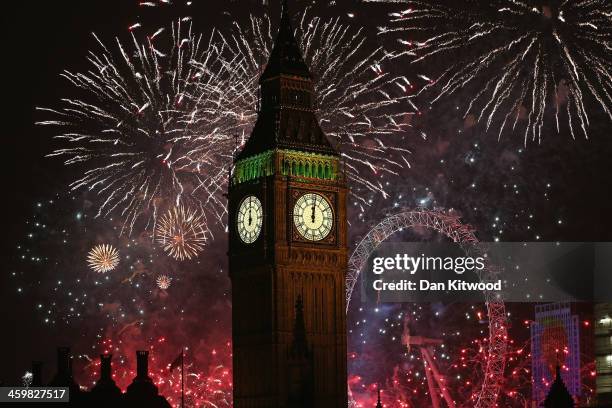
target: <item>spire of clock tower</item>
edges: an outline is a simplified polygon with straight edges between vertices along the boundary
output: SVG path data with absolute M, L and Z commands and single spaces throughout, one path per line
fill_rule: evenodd
M 303 58 L 298 44 L 295 38 L 288 7 L 287 0 L 283 2 L 283 7 L 279 30 L 275 43 L 267 64 L 259 82 L 263 84 L 268 80 L 278 77 L 282 74 L 287 75 L 292 75 L 310 81 L 312 77 L 306 64 Z
M 376 408 L 384 408 L 382 407 L 381 398 L 381 391 L 379 386 L 378 388 L 378 392 L 377 403 Z
M 286 0 L 284 0 L 279 30 L 269 59 L 259 81 L 261 89 L 260 111 L 252 133 L 245 146 L 236 159 L 239 160 L 274 149 L 284 149 L 337 156 L 337 153 L 321 129 L 315 114 L 315 98 L 313 78 L 303 57 L 294 33 Z

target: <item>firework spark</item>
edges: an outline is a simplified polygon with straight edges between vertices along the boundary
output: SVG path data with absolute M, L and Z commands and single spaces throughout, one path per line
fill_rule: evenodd
M 91 269 L 95 271 L 95 272 L 104 273 L 114 270 L 119 264 L 119 254 L 116 248 L 108 244 L 102 244 L 94 247 L 88 254 L 87 261 Z
M 157 277 L 156 282 L 158 287 L 163 290 L 167 290 L 170 286 L 172 281 L 172 278 L 166 275 L 161 275 Z
M 170 256 L 181 261 L 195 257 L 202 251 L 208 239 L 209 232 L 206 225 L 206 220 L 204 214 L 200 211 L 195 211 L 183 206 L 176 206 L 167 211 L 159 220 L 155 232 L 156 240 Z
M 433 77 L 419 75 L 424 84 L 420 93 L 427 95 L 432 103 L 457 94 L 464 89 L 468 95 L 464 116 L 486 123 L 486 129 L 497 128 L 499 138 L 506 128 L 523 129 L 525 144 L 530 140 L 540 142 L 547 122 L 552 121 L 558 133 L 564 121 L 574 139 L 578 131 L 588 138 L 589 116 L 588 106 L 593 102 L 612 120 L 612 62 L 610 50 L 612 42 L 612 4 L 605 0 L 558 1 L 558 5 L 543 5 L 537 2 L 504 1 L 496 0 L 479 5 L 456 2 L 440 5 L 433 2 L 400 2 L 409 8 L 391 14 L 391 25 L 380 29 L 382 33 L 403 32 L 420 39 L 401 40 L 415 56 L 414 63 L 443 66 L 440 74 Z M 368 0 L 384 2 L 389 0 Z
M 419 111 L 412 100 L 410 81 L 404 75 L 396 75 L 385 71 L 386 66 L 407 54 L 387 51 L 382 47 L 369 45 L 363 29 L 344 24 L 339 18 L 322 18 L 313 16 L 308 9 L 302 16 L 295 32 L 296 38 L 301 47 L 306 62 L 315 78 L 316 105 L 321 126 L 326 133 L 338 146 L 346 162 L 348 176 L 354 186 L 352 192 L 365 203 L 362 192 L 374 192 L 386 197 L 385 186 L 379 179 L 385 175 L 397 175 L 402 168 L 409 167 L 408 157 L 411 152 L 405 148 L 404 135 L 410 124 L 410 116 Z M 259 80 L 262 67 L 269 57 L 274 41 L 274 30 L 268 17 L 261 18 L 252 15 L 248 27 L 234 23 L 234 32 L 230 35 L 218 34 L 219 47 L 227 62 L 225 75 L 228 79 L 224 88 L 225 107 L 232 111 L 235 122 L 253 124 L 257 115 Z M 243 135 L 248 133 L 249 127 L 243 125 Z
M 232 408 L 232 392 L 231 343 L 227 341 L 216 343 L 216 347 L 201 349 L 197 351 L 189 351 L 185 354 L 183 383 L 181 379 L 181 373 L 179 369 L 169 370 L 170 357 L 166 336 L 159 337 L 149 352 L 156 352 L 156 357 L 149 360 L 149 374 L 159 389 L 159 393 L 164 396 L 172 407 L 181 406 L 182 395 L 186 407 Z M 91 347 L 100 350 L 102 355 L 104 351 L 115 353 L 113 366 L 115 382 L 123 390 L 129 385 L 132 378 L 135 362 L 131 360 L 135 350 L 125 344 L 127 342 L 118 340 L 115 342 L 108 338 Z M 99 377 L 99 361 L 95 359 L 89 359 L 86 355 L 87 363 L 84 370 L 88 374 L 87 383 L 95 384 Z M 175 350 L 171 348 L 173 355 Z M 184 394 L 182 387 L 184 382 Z
M 234 33 L 228 37 L 215 30 L 207 42 L 192 34 L 190 28 L 183 35 L 180 21 L 172 25 L 169 51 L 159 45 L 168 30 L 159 29 L 141 45 L 132 32 L 132 47 L 126 48 L 117 40 L 117 52 L 112 52 L 97 38 L 101 52 L 90 52 L 88 59 L 93 68 L 86 73 L 64 72 L 63 76 L 82 93 L 79 98 L 63 98 L 60 108 L 38 108 L 54 117 L 37 123 L 61 130 L 55 137 L 66 144 L 48 156 L 63 157 L 65 165 L 79 165 L 83 170 L 82 176 L 70 184 L 72 190 L 85 189 L 95 192 L 98 197 L 98 216 L 118 215 L 124 220 L 122 232 L 132 232 L 137 220 L 145 220 L 144 229 L 155 224 L 158 214 L 171 206 L 184 205 L 207 209 L 221 222 L 226 211 L 224 200 L 221 195 L 225 188 L 228 167 L 235 148 L 234 139 L 246 140 L 256 118 L 258 102 L 258 78 L 273 44 L 273 30 L 269 19 L 252 17 L 250 26 L 244 30 L 236 24 Z M 322 127 L 339 146 L 346 161 L 348 174 L 355 186 L 353 193 L 365 203 L 362 192 L 375 192 L 387 196 L 381 177 L 395 175 L 409 164 L 404 138 L 410 115 L 417 111 L 410 94 L 412 86 L 406 77 L 385 72 L 385 65 L 406 54 L 389 52 L 381 47 L 370 48 L 361 29 L 342 24 L 339 19 L 324 19 L 309 16 L 308 11 L 302 18 L 296 33 L 306 59 L 316 78 L 317 104 Z
M 29 371 L 27 371 L 23 374 L 22 379 L 22 385 L 25 387 L 29 387 L 32 385 L 33 377 L 33 373 Z
M 185 30 L 180 21 L 172 25 L 169 47 L 160 46 L 165 30 L 159 30 L 141 45 L 132 33 L 132 47 L 126 47 L 117 39 L 117 51 L 111 51 L 95 36 L 101 51 L 88 53 L 90 68 L 85 74 L 66 71 L 61 75 L 82 95 L 76 98 L 62 98 L 60 108 L 38 108 L 54 118 L 37 123 L 60 129 L 55 138 L 67 144 L 48 155 L 63 157 L 65 165 L 78 165 L 83 169 L 82 176 L 70 184 L 72 190 L 85 189 L 95 192 L 99 198 L 97 216 L 120 215 L 124 221 L 122 232 L 132 232 L 135 222 L 141 218 L 145 220 L 145 228 L 155 221 L 160 209 L 184 203 L 205 207 L 220 219 L 225 212 L 225 203 L 220 197 L 227 173 L 222 170 L 230 159 L 233 140 L 218 111 L 223 108 L 216 99 L 195 92 L 206 88 L 202 85 L 216 81 L 214 75 L 218 70 L 209 68 L 215 61 L 215 52 L 212 45 L 193 35 L 190 26 Z M 197 147 L 197 162 L 193 161 L 194 143 Z
M 90 356 L 84 353 L 74 357 L 74 378 L 81 386 L 91 388 L 99 378 L 100 370 L 98 354 L 114 354 L 113 367 L 117 384 L 123 391 L 133 379 L 136 363 L 133 359 L 141 338 L 150 339 L 149 348 L 156 356 L 150 360 L 150 376 L 174 408 L 180 404 L 181 392 L 180 369 L 169 373 L 165 366 L 176 357 L 176 351 L 184 346 L 187 352 L 185 362 L 185 406 L 231 407 L 231 358 L 229 304 L 218 301 L 229 288 L 223 263 L 209 256 L 200 263 L 192 262 L 180 263 L 165 255 L 147 234 L 131 237 L 117 235 L 115 226 L 105 220 L 93 217 L 95 208 L 84 208 L 84 198 L 57 197 L 32 203 L 33 213 L 24 225 L 23 238 L 16 245 L 19 260 L 12 275 L 16 286 L 37 299 L 32 305 L 43 328 L 79 333 L 79 348 L 90 350 Z M 120 252 L 121 265 L 112 273 L 101 275 L 89 272 L 78 259 L 91 248 L 91 236 L 102 237 Z M 172 277 L 173 297 L 157 289 L 156 279 L 161 275 Z M 191 310 L 209 310 L 215 316 L 197 323 Z M 205 295 L 196 297 L 196 305 L 189 306 L 184 302 L 188 292 L 194 290 Z M 216 271 L 203 280 L 198 278 L 202 265 Z M 180 319 L 176 319 L 177 310 L 184 310 Z M 192 342 L 205 337 L 205 342 Z M 42 277 L 33 280 L 34 275 Z

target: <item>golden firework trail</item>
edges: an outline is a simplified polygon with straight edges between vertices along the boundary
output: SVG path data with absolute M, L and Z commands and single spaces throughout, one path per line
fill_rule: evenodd
M 181 205 L 173 207 L 160 217 L 156 226 L 155 233 L 155 239 L 170 256 L 180 261 L 189 260 L 197 256 L 203 249 L 209 237 L 209 233 L 204 214 L 200 211 L 192 210 Z

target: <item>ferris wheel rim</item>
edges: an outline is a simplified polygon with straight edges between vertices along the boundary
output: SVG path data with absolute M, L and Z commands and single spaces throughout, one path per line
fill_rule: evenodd
M 355 247 L 348 262 L 348 272 L 346 278 L 346 313 L 348 313 L 351 297 L 364 265 L 371 254 L 378 246 L 392 235 L 404 229 L 419 227 L 429 228 L 445 236 L 457 244 L 478 244 L 479 241 L 475 234 L 475 229 L 468 224 L 462 223 L 459 216 L 439 210 L 432 210 L 424 208 L 401 208 L 386 214 L 384 218 L 365 235 Z M 500 391 L 505 365 L 505 354 L 507 342 L 507 331 L 505 307 L 503 299 L 494 297 L 489 293 L 485 292 L 485 302 L 489 319 L 489 340 L 486 366 L 480 391 L 474 408 L 494 408 Z M 486 268 L 491 273 L 495 272 Z

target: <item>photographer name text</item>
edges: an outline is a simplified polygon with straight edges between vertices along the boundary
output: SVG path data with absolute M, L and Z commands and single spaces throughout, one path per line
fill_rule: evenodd
M 501 291 L 502 287 L 502 281 L 500 280 L 493 282 L 469 282 L 457 279 L 452 279 L 445 282 L 433 282 L 428 280 L 422 279 L 418 281 L 403 280 L 386 282 L 381 279 L 373 281 L 373 288 L 377 291 Z

